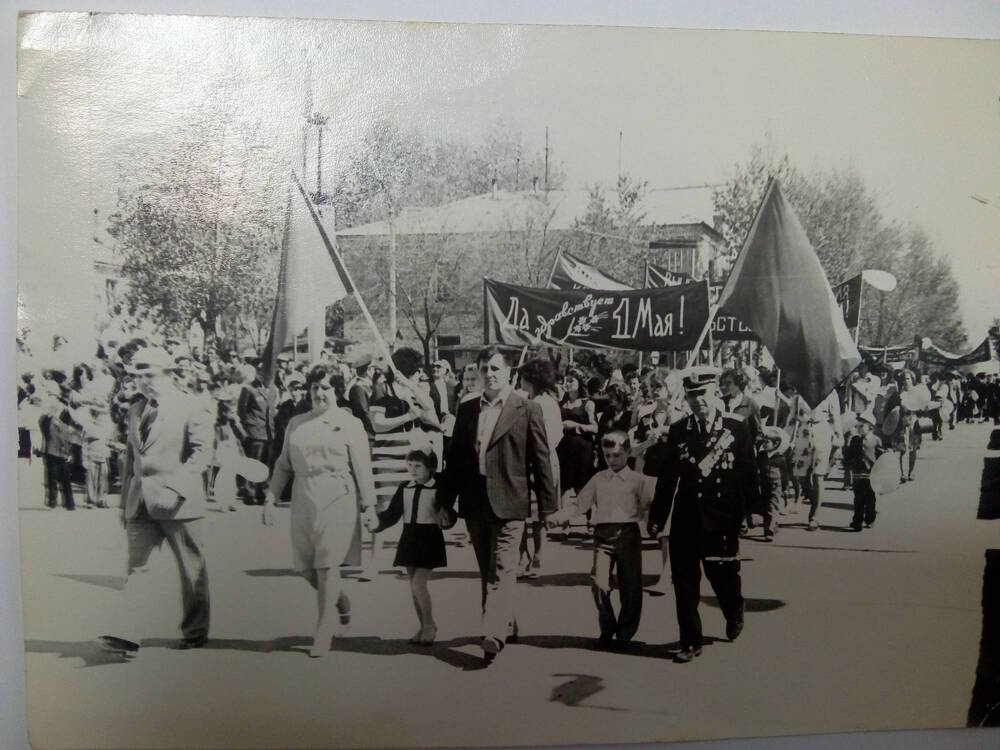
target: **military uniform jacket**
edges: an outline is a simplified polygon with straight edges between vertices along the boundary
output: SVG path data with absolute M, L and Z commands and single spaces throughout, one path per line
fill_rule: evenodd
M 758 507 L 759 485 L 753 444 L 747 424 L 737 416 L 716 412 L 710 424 L 703 430 L 698 419 L 692 415 L 673 424 L 669 431 L 654 498 L 649 513 L 649 520 L 662 528 L 673 509 L 672 529 L 699 527 L 708 532 L 729 532 L 739 528 L 743 520 L 745 508 Z

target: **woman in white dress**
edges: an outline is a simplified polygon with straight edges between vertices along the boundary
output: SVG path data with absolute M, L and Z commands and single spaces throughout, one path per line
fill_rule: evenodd
M 343 409 L 336 408 L 336 395 L 331 382 L 332 368 L 320 365 L 310 371 L 307 381 L 312 407 L 308 413 L 293 417 L 287 428 L 281 452 L 275 464 L 263 507 L 262 520 L 265 525 L 273 523 L 273 505 L 290 477 L 294 476 L 291 500 L 291 533 L 294 567 L 317 591 L 318 616 L 310 656 L 319 657 L 329 652 L 332 638 L 350 623 L 350 601 L 343 591 L 339 569 L 350 549 L 360 507 L 371 524 L 378 523 L 374 513 L 376 498 L 367 436 L 361 421 Z M 339 611 L 339 627 L 334 613 Z

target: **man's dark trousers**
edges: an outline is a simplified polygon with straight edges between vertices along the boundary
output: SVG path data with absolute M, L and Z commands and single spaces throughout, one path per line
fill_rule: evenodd
M 702 566 L 727 621 L 742 619 L 744 602 L 741 592 L 740 563 L 738 556 L 738 529 L 728 533 L 703 531 L 699 525 L 683 524 L 680 531 L 675 521 L 669 540 L 669 552 L 681 646 L 698 648 L 702 645 L 702 623 L 698 612 Z

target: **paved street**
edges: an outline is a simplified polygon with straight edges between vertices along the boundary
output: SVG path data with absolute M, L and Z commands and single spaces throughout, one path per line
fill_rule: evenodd
M 964 726 L 978 656 L 983 550 L 1000 546 L 997 524 L 975 521 L 980 471 L 989 427 L 976 425 L 947 433 L 945 443 L 926 441 L 917 466 L 917 481 L 880 500 L 876 526 L 859 534 L 848 531 L 851 495 L 828 486 L 818 532 L 805 530 L 805 511 L 786 517 L 773 545 L 750 539 L 743 543 L 747 628 L 736 643 L 725 642 L 723 618 L 703 581 L 703 621 L 712 641 L 694 663 L 679 666 L 670 659 L 677 635 L 672 596 L 645 597 L 638 649 L 629 655 L 593 651 L 598 622 L 588 587 L 589 547 L 582 535 L 546 547 L 542 577 L 519 585 L 520 640 L 482 670 L 477 646 L 479 586 L 471 547 L 448 546 L 449 566 L 431 584 L 440 642 L 430 649 L 406 642 L 417 626 L 405 580 L 390 569 L 392 550 L 385 550 L 383 572 L 367 583 L 348 573 L 354 616 L 351 632 L 324 661 L 306 657 L 315 614 L 314 593 L 291 569 L 287 509 L 279 510 L 277 526 L 264 528 L 255 509 L 210 513 L 206 528 L 213 611 L 212 640 L 202 651 L 178 651 L 179 583 L 169 551 L 157 553 L 137 595 L 150 620 L 138 662 L 110 662 L 92 640 L 111 629 L 125 541 L 113 510 L 44 511 L 38 489 L 24 486 L 20 496 L 29 726 L 37 746 L 165 747 L 280 747 L 579 743 L 666 740 L 880 729 Z M 647 579 L 656 580 L 661 554 L 649 544 L 643 558 Z

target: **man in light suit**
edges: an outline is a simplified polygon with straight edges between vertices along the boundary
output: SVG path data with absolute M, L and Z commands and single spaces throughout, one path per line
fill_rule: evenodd
M 511 367 L 498 347 L 486 347 L 476 357 L 483 384 L 483 396 L 466 401 L 459 406 L 446 466 L 437 490 L 437 506 L 451 509 L 459 497 L 459 513 L 465 520 L 481 573 L 483 618 L 483 654 L 488 664 L 502 650 L 509 628 L 514 624 L 513 597 L 521 541 L 525 520 L 530 515 L 529 476 L 542 515 L 557 510 L 557 500 L 542 412 L 538 405 L 513 392 L 510 382 Z
M 181 649 L 199 648 L 207 641 L 209 628 L 209 600 L 208 579 L 202 543 L 202 520 L 205 513 L 205 500 L 201 475 L 210 463 L 213 434 L 210 416 L 198 399 L 179 390 L 173 378 L 176 365 L 168 353 L 162 349 L 151 347 L 136 352 L 128 369 L 143 397 L 130 406 L 127 419 L 127 438 L 121 473 L 122 492 L 121 497 L 122 519 L 127 534 L 129 575 L 145 566 L 153 549 L 166 541 L 177 560 L 181 581 L 183 612 Z M 138 639 L 128 632 L 129 622 L 119 624 L 130 637 L 101 636 L 105 648 L 132 656 L 139 649 Z

